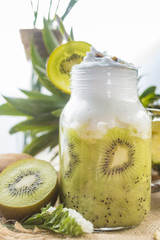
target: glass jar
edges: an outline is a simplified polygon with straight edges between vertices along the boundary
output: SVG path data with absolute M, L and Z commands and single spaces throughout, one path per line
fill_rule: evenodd
M 130 227 L 138 225 L 147 215 L 150 209 L 150 201 L 151 153 L 150 149 L 151 135 L 151 119 L 147 112 L 140 102 L 137 93 L 137 70 L 132 68 L 108 66 L 96 66 L 74 65 L 71 75 L 71 96 L 60 117 L 60 200 L 66 207 L 75 209 L 83 215 L 87 220 L 91 221 L 96 229 L 105 230 L 116 230 Z

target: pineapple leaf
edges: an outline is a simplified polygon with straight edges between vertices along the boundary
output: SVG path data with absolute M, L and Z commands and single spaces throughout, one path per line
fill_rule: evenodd
M 12 134 L 21 131 L 34 131 L 38 132 L 50 130 L 54 130 L 58 125 L 58 121 L 57 118 L 50 114 L 45 114 L 29 119 L 28 119 L 17 124 L 11 128 L 10 133 Z
M 39 78 L 40 83 L 51 92 L 55 94 L 56 93 L 55 88 L 52 83 L 48 80 L 46 72 L 45 62 L 40 56 L 36 48 L 33 43 L 33 40 L 31 43 L 31 57 L 33 68 L 37 74 Z
M 65 18 L 69 13 L 73 7 L 78 1 L 79 0 L 71 0 L 68 5 L 66 10 L 62 17 L 61 18 L 63 22 Z
M 45 62 L 42 64 L 40 60 L 42 58 L 39 55 L 39 54 L 32 41 L 31 46 L 31 58 L 33 67 L 39 78 L 39 80 L 43 86 L 47 89 L 52 93 L 61 97 L 64 99 L 69 99 L 68 94 L 64 93 L 60 90 L 56 88 L 55 87 L 49 80 L 47 76 L 45 64 Z
M 14 98 L 4 97 L 8 103 L 12 106 L 17 110 L 27 115 L 34 116 L 40 115 L 41 114 L 50 112 L 57 109 L 57 108 L 64 107 L 64 104 L 60 103 L 56 103 L 51 100 L 41 99 L 33 99 L 27 98 L 29 99 L 19 98 Z
M 46 95 L 41 93 L 37 91 L 33 91 L 21 90 L 21 92 L 22 92 L 30 98 L 35 99 L 39 99 L 44 100 L 42 99 L 46 100 L 44 99 L 49 100 L 55 102 L 60 102 L 66 104 L 66 103 L 65 99 L 54 94 L 52 95 Z
M 59 30 L 64 39 L 66 39 L 66 41 L 72 41 L 72 39 L 68 33 L 67 32 L 60 17 L 56 14 L 55 16 L 55 20 L 56 20 L 58 24 Z
M 73 28 L 71 28 L 70 35 L 70 36 L 72 40 L 73 42 L 74 40 Z
M 55 129 L 54 128 L 53 126 L 41 126 L 27 125 L 27 123 L 23 122 L 20 123 L 12 127 L 9 132 L 11 134 L 13 134 L 22 131 L 20 132 L 35 131 L 37 132 L 35 133 L 47 131 L 51 131 Z M 34 134 L 33 135 L 34 137 Z
M 35 46 L 34 45 L 33 40 L 32 40 L 30 49 L 32 62 L 33 63 L 39 66 L 45 70 L 45 62 L 43 58 L 42 59 L 38 52 Z
M 55 88 L 55 87 L 48 79 L 46 74 L 44 74 L 44 69 L 37 65 L 32 62 L 33 67 L 39 78 L 40 83 L 47 89 L 51 92 L 55 94 L 56 93 Z
M 60 109 L 55 110 L 51 112 L 52 115 L 58 117 L 59 117 L 63 109 L 64 108 L 60 108 Z
M 34 98 L 45 99 L 49 99 L 53 96 L 42 94 L 41 92 L 32 90 L 33 91 L 23 90 L 25 89 L 20 89 L 20 91 L 30 98 Z
M 42 135 L 33 139 L 31 143 L 26 146 L 23 151 L 25 153 L 27 153 L 33 156 L 37 154 L 46 148 L 51 145 L 56 146 L 58 143 L 58 130 L 54 130 L 56 131 L 52 131 Z
M 42 31 L 43 40 L 47 50 L 50 55 L 54 49 L 58 46 L 59 46 L 59 44 L 53 32 L 50 27 L 50 21 L 47 21 L 44 17 L 43 21 L 44 27 Z
M 25 116 L 27 115 L 17 110 L 11 105 L 8 103 L 4 103 L 6 104 L 0 105 L 0 115 L 16 116 Z
M 54 86 L 48 79 L 47 75 L 44 75 L 44 72 L 42 68 L 37 65 L 32 64 L 34 65 L 33 66 L 35 70 L 39 77 L 39 81 L 40 81 L 42 85 L 55 95 L 60 97 L 66 102 L 68 101 L 69 97 L 69 95 L 63 92 Z

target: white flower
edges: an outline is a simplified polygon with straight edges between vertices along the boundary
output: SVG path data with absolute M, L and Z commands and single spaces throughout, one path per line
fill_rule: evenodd
M 51 214 L 56 210 L 56 208 L 51 206 L 47 211 L 50 215 Z
M 82 215 L 75 210 L 66 208 L 65 208 L 61 211 L 65 212 L 67 211 L 69 212 L 69 216 L 73 218 L 74 218 L 77 223 L 77 224 L 81 226 L 83 232 L 86 233 L 92 233 L 93 231 L 93 224 L 89 221 L 84 218 L 83 217 Z

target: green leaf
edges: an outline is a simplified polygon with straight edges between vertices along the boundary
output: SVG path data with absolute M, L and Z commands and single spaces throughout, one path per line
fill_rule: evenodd
M 35 71 L 38 75 L 38 76 L 42 77 L 46 77 L 47 79 L 47 76 L 46 69 L 45 69 L 40 66 L 33 63 L 32 62 L 33 66 L 33 67 Z
M 79 0 L 71 0 L 68 5 L 65 12 L 61 18 L 63 22 L 65 18 L 69 13 L 73 7 L 78 1 Z
M 43 86 L 51 92 L 55 94 L 55 86 L 49 81 L 47 77 L 46 72 L 44 69 L 37 65 L 36 65 L 32 62 L 33 67 L 36 73 L 38 74 L 39 80 Z
M 31 91 L 25 90 L 24 89 L 20 89 L 20 91 L 24 93 L 24 94 L 30 98 L 46 99 L 49 99 L 53 97 L 53 95 L 51 96 L 52 95 L 48 95 L 42 94 L 42 93 L 38 91 L 33 91 L 35 90 Z
M 72 39 L 67 32 L 60 17 L 56 14 L 55 15 L 55 20 L 57 21 L 59 29 L 60 32 L 64 39 L 65 37 L 66 41 L 72 41 Z
M 59 123 L 58 119 L 53 116 L 50 114 L 44 114 L 21 122 L 12 127 L 10 131 L 11 134 L 21 131 L 34 131 L 38 132 L 50 130 L 50 131 L 56 129 L 54 128 L 58 128 Z
M 58 144 L 59 137 L 58 136 L 58 130 L 54 131 L 52 131 L 46 134 L 44 134 L 41 136 L 34 138 L 31 143 L 26 146 L 23 151 L 25 153 L 27 153 L 33 156 L 37 154 L 52 144 L 55 146 Z
M 60 108 L 60 109 L 55 110 L 50 113 L 56 117 L 59 117 L 63 109 L 64 108 Z
M 14 98 L 4 97 L 8 103 L 12 106 L 17 110 L 27 115 L 34 116 L 40 115 L 41 114 L 50 112 L 57 109 L 58 108 L 60 108 L 64 106 L 62 103 L 55 103 L 51 100 L 43 99 L 34 99 Z
M 149 104 L 153 103 L 156 99 L 157 101 L 157 98 L 155 94 L 151 92 L 152 93 L 150 93 L 144 97 L 140 99 L 140 100 L 145 108 L 146 106 L 147 108 L 148 104 Z
M 31 217 L 23 222 L 25 222 L 25 225 L 33 225 L 33 229 L 34 228 L 34 224 L 39 225 L 39 224 L 43 224 L 44 218 L 43 220 L 43 216 L 39 213 L 35 214 Z
M 12 106 L 8 103 L 4 103 L 6 104 L 0 105 L 0 115 L 16 116 L 25 116 L 27 115 L 17 110 Z
M 52 83 L 48 80 L 47 76 L 46 71 L 45 61 L 41 58 L 38 52 L 33 43 L 32 41 L 31 46 L 31 58 L 33 67 L 38 76 L 40 81 L 43 86 L 47 88 L 50 92 L 55 93 L 55 88 Z
M 68 101 L 70 96 L 67 94 L 63 92 L 57 88 L 48 80 L 47 75 L 44 74 L 44 70 L 40 67 L 36 65 L 33 65 L 34 68 L 39 77 L 39 79 L 42 85 L 46 88 L 51 92 L 53 93 L 51 94 L 61 97 L 64 101 L 66 103 Z
M 60 102 L 66 104 L 66 100 L 64 98 L 54 94 L 52 95 L 46 95 L 41 93 L 37 91 L 33 91 L 21 90 L 21 92 L 22 92 L 27 96 L 30 98 L 35 99 L 47 100 L 55 102 Z
M 34 46 L 33 42 L 31 45 L 31 55 L 32 63 L 33 67 L 39 78 L 39 80 L 43 86 L 47 89 L 52 93 L 63 98 L 64 100 L 65 98 L 67 99 L 69 98 L 68 94 L 63 93 L 62 91 L 56 88 L 55 87 L 49 80 L 47 76 L 45 63 L 43 59 L 39 56 L 39 54 Z
M 35 11 L 34 8 L 32 0 L 30 1 L 33 11 L 34 15 L 34 19 L 33 24 L 34 28 L 36 28 L 36 24 L 38 15 L 39 7 L 39 0 L 38 0 L 37 5 L 37 7 Z
M 32 39 L 31 46 L 31 50 L 30 48 L 31 54 L 31 59 L 33 64 L 36 65 L 37 65 L 45 70 L 45 61 L 41 57 L 38 52 L 35 46 L 34 45 L 33 41 Z
M 47 79 L 46 71 L 45 62 L 40 56 L 38 52 L 33 43 L 32 41 L 31 46 L 31 58 L 33 67 L 35 71 L 39 77 L 39 79 L 42 85 L 45 87 L 50 91 L 54 93 L 55 86 L 54 88 L 53 84 Z
M 141 99 L 145 97 L 149 94 L 151 93 L 155 93 L 156 87 L 157 86 L 152 86 L 148 88 L 140 95 L 139 99 L 140 98 Z
M 73 42 L 74 40 L 73 28 L 71 28 L 70 35 L 70 36 L 72 40 Z
M 57 13 L 59 7 L 60 1 L 61 0 L 58 0 L 58 1 L 54 15 Z
M 49 54 L 51 54 L 54 49 L 58 46 L 59 46 L 59 44 L 51 28 L 50 27 L 50 21 L 48 21 L 44 18 L 43 22 L 44 26 L 42 31 L 42 35 L 43 37 L 44 43 Z
M 69 213 L 66 209 L 64 212 L 63 207 L 63 205 L 61 204 L 51 213 L 49 213 L 48 210 L 50 207 L 51 206 L 41 209 L 41 214 L 36 214 L 21 223 L 24 228 L 33 228 L 33 225 L 38 226 L 38 228 L 43 229 L 49 230 L 54 232 L 66 235 L 76 236 L 84 234 L 83 233 L 81 226 L 76 222 L 76 219 L 70 216 L 69 217 Z

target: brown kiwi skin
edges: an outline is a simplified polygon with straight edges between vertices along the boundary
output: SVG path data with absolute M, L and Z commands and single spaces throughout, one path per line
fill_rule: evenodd
M 17 207 L 6 206 L 2 204 L 0 204 L 0 214 L 5 218 L 9 220 L 14 219 L 19 221 L 25 218 L 32 216 L 32 215 L 40 212 L 41 208 L 46 206 L 49 202 L 50 203 L 53 205 L 54 205 L 57 199 L 59 191 L 59 187 L 58 180 L 57 178 L 57 182 L 54 188 L 47 197 L 43 199 L 37 204 L 37 203 L 31 206 Z
M 21 160 L 29 158 L 34 158 L 30 155 L 25 153 L 8 153 L 4 154 L 0 154 L 0 172 L 4 170 L 5 168 L 11 164 L 20 160 Z

